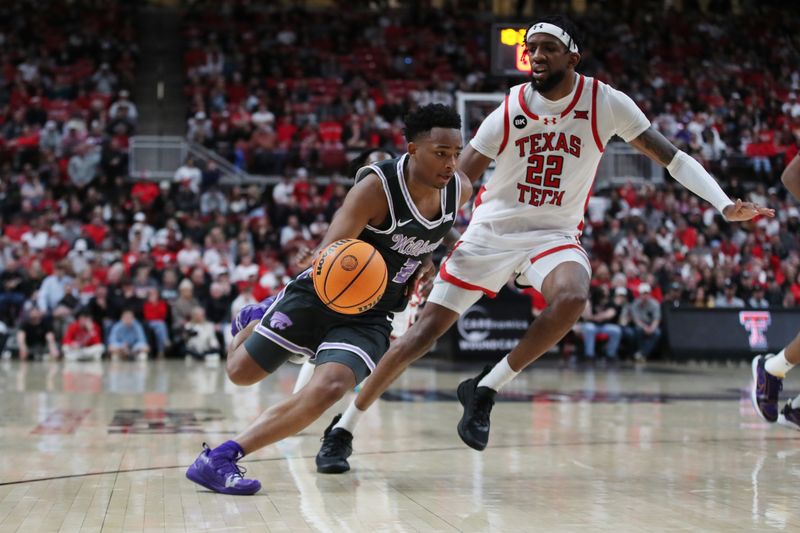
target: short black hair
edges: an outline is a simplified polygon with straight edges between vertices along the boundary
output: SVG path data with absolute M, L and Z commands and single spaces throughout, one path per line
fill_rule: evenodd
M 412 142 L 416 141 L 420 135 L 427 133 L 434 128 L 447 128 L 461 130 L 461 117 L 452 107 L 441 104 L 428 104 L 407 115 L 404 120 L 405 124 L 404 134 L 407 141 Z
M 570 37 L 577 47 L 579 52 L 582 50 L 583 46 L 581 33 L 577 25 L 570 19 L 562 15 L 548 15 L 538 19 L 529 26 L 528 29 L 538 23 L 548 23 L 557 26 L 569 34 Z

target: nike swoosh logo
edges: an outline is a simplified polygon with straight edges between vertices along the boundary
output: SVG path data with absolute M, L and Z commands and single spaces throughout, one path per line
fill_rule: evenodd
M 398 227 L 401 227 L 413 221 L 413 219 L 407 219 L 409 220 L 402 221 L 398 221 L 397 224 Z

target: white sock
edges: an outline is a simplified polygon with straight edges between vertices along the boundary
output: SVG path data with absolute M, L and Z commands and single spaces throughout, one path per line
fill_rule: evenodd
M 309 361 L 305 361 L 302 365 L 293 389 L 292 394 L 296 393 L 304 387 L 310 380 L 313 375 L 315 369 L 315 365 Z
M 352 434 L 354 434 L 354 429 L 360 418 L 365 412 L 357 408 L 354 400 L 347 408 L 337 424 L 335 424 L 334 428 L 341 428 L 346 430 Z
M 795 409 L 800 408 L 800 395 L 798 395 L 792 400 L 791 405 L 793 409 Z
M 479 387 L 488 387 L 496 391 L 498 391 L 506 384 L 516 377 L 519 372 L 514 371 L 510 366 L 508 362 L 508 354 L 502 360 L 498 362 L 486 376 L 484 376 L 478 384 Z
M 786 373 L 794 367 L 795 365 L 787 361 L 785 357 L 785 350 L 781 350 L 776 356 L 767 359 L 765 366 L 765 370 L 772 375 L 780 378 L 784 378 Z

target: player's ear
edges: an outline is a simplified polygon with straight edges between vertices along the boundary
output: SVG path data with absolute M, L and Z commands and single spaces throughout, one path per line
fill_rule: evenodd
M 576 52 L 572 53 L 570 53 L 570 58 L 568 62 L 568 67 L 575 69 L 580 62 L 581 58 L 581 57 L 580 53 Z
M 408 143 L 407 152 L 408 150 L 409 155 L 414 155 L 417 150 L 417 146 L 415 142 L 414 143 L 413 141 Z

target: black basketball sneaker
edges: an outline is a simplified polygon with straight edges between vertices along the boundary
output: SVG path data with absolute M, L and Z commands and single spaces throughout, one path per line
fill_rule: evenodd
M 350 466 L 347 459 L 352 453 L 352 445 L 353 435 L 348 431 L 342 428 L 333 428 L 337 424 L 341 417 L 339 413 L 333 420 L 324 433 L 320 450 L 316 457 L 317 472 L 321 473 L 332 474 L 343 473 L 350 470 Z
M 494 402 L 496 391 L 488 387 L 478 386 L 480 380 L 491 371 L 492 365 L 487 365 L 481 373 L 474 378 L 468 379 L 460 383 L 457 390 L 457 396 L 464 409 L 463 415 L 457 426 L 458 434 L 467 445 L 479 451 L 484 450 L 488 442 L 490 426 L 490 415 Z

